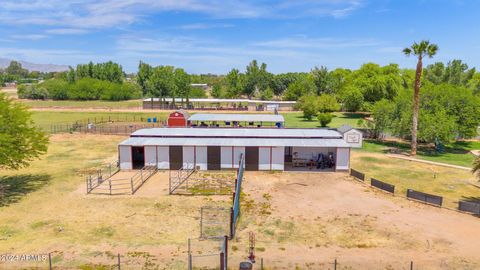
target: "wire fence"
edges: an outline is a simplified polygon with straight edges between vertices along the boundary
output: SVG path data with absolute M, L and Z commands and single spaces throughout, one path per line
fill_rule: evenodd
M 228 236 L 223 236 L 218 238 L 212 239 L 188 239 L 187 264 L 189 270 L 200 269 L 213 269 L 228 270 Z

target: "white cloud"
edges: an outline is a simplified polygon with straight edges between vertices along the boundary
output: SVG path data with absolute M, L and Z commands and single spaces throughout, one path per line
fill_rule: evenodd
M 89 32 L 89 31 L 85 29 L 71 28 L 57 28 L 53 29 L 49 29 L 44 31 L 49 34 L 62 35 L 68 35 L 85 34 Z
M 48 37 L 47 35 L 39 34 L 20 34 L 16 35 L 11 35 L 10 38 L 17 40 L 32 40 L 32 41 L 44 39 Z
M 67 1 L 61 0 L 41 0 L 19 1 L 5 0 L 0 9 L 0 24 L 21 24 L 54 25 L 61 28 L 106 28 L 126 25 L 141 21 L 147 17 L 159 12 L 173 11 L 178 12 L 191 12 L 205 14 L 217 19 L 228 18 L 295 18 L 309 16 L 320 16 L 343 17 L 362 7 L 363 0 L 285 0 L 281 1 L 267 0 L 263 1 L 245 0 L 162 0 L 155 1 L 143 0 L 86 0 L 82 1 L 76 0 Z
M 187 30 L 200 30 L 218 28 L 230 28 L 235 26 L 232 24 L 221 24 L 203 23 L 193 23 L 195 24 L 190 24 L 182 25 L 177 27 L 178 29 Z

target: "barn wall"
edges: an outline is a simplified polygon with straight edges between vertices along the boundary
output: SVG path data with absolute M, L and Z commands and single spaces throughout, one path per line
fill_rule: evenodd
M 235 169 L 239 167 L 239 163 L 241 154 L 245 157 L 245 147 L 239 147 L 235 146 L 233 150 L 233 154 L 234 158 L 233 160 L 234 164 L 233 163 Z
M 270 170 L 271 154 L 271 148 L 269 147 L 260 147 L 259 150 L 259 170 Z
M 169 164 L 169 146 L 157 146 L 157 155 L 158 169 L 169 169 L 170 165 Z
M 349 169 L 350 153 L 350 149 L 348 148 L 338 148 L 337 151 L 336 166 L 336 170 L 347 170 Z
M 194 166 L 195 164 L 195 156 L 194 147 L 192 146 L 183 146 L 183 167 L 186 167 L 188 163 L 189 166 Z
M 119 157 L 120 169 L 127 170 L 131 170 L 132 168 L 132 161 L 131 146 L 119 146 Z
M 222 146 L 221 149 L 221 168 L 224 169 L 229 169 L 233 168 L 232 161 L 232 147 L 228 146 Z
M 207 147 L 205 146 L 197 146 L 196 149 L 196 166 L 200 166 L 200 170 L 207 170 Z
M 285 151 L 284 147 L 272 147 L 272 170 L 279 170 L 283 171 L 284 169 L 284 151 Z
M 156 162 L 157 163 L 156 159 L 157 160 L 156 146 L 145 146 L 144 149 L 145 161 L 145 165 L 148 166 L 155 166 Z

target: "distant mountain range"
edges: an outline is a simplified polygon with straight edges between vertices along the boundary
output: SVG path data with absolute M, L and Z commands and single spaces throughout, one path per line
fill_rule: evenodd
M 47 72 L 59 72 L 68 70 L 69 67 L 66 65 L 45 64 L 40 64 L 32 63 L 24 61 L 17 61 L 21 63 L 22 67 L 30 71 Z M 0 58 L 0 68 L 3 69 L 9 66 L 9 65 L 12 60 L 4 58 Z

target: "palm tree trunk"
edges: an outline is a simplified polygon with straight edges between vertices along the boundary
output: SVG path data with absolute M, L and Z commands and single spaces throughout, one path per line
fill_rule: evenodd
M 418 125 L 419 103 L 419 98 L 421 82 L 422 70 L 423 69 L 422 56 L 419 56 L 417 65 L 416 70 L 416 75 L 414 89 L 413 111 L 412 124 L 412 128 L 411 155 L 414 156 L 417 154 L 417 133 Z

